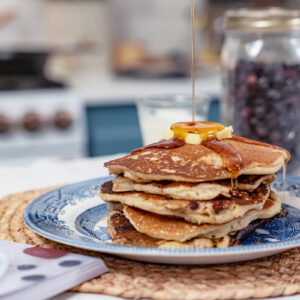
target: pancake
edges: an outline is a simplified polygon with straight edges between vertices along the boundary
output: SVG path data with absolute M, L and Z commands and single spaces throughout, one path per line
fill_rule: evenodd
M 254 189 L 258 188 L 261 183 L 270 184 L 276 179 L 276 174 L 270 174 L 268 175 L 242 175 L 238 177 L 237 182 L 237 186 L 236 188 L 240 190 L 251 191 L 256 190 Z
M 219 154 L 211 149 L 203 145 L 198 145 L 184 144 L 183 146 L 171 149 L 147 148 L 141 150 L 133 154 L 105 163 L 105 166 L 109 168 L 110 174 L 118 175 L 123 174 L 124 176 L 137 182 L 146 182 L 166 180 L 172 181 L 195 182 L 201 182 L 231 178 L 232 174 Z M 262 175 L 275 173 L 280 170 L 289 158 L 289 153 L 284 149 L 278 147 L 264 146 L 238 141 L 231 139 L 226 139 L 221 142 L 230 146 L 241 157 L 242 165 L 237 175 Z
M 243 191 L 241 191 L 234 195 L 234 198 L 230 199 L 222 197 L 212 200 L 204 201 L 171 199 L 164 196 L 144 193 L 140 192 L 134 192 L 116 193 L 112 192 L 112 182 L 110 181 L 103 184 L 99 193 L 100 197 L 107 202 L 118 202 L 126 205 L 135 207 L 143 210 L 161 215 L 180 217 L 189 222 L 199 224 L 220 224 L 225 223 L 237 218 L 244 216 L 246 212 L 254 209 L 258 210 L 263 208 L 265 202 L 269 196 L 270 190 L 269 186 L 265 184 L 261 184 L 254 192 L 250 193 Z
M 169 241 L 153 238 L 139 232 L 134 228 L 122 212 L 115 210 L 117 211 L 110 211 L 108 215 L 108 232 L 112 239 L 113 244 L 125 246 L 160 248 L 175 249 L 190 249 L 213 248 L 223 248 L 235 245 L 237 245 L 255 230 L 255 229 L 269 221 L 271 219 L 256 220 L 251 223 L 245 228 L 233 234 L 229 234 L 221 238 L 195 238 L 185 242 Z
M 122 212 L 115 210 L 109 212 L 108 217 L 108 232 L 112 239 L 113 243 L 117 245 L 128 246 L 142 247 L 151 248 L 165 248 L 188 249 L 201 248 L 228 247 L 231 243 L 231 239 L 229 235 L 220 239 L 214 239 L 204 238 L 194 239 L 190 241 L 182 243 L 181 242 L 161 240 L 150 237 L 135 230 L 135 228 L 131 225 L 129 221 Z
M 244 217 L 236 219 L 228 223 L 215 225 L 211 224 L 196 225 L 183 220 L 159 215 L 151 213 L 138 209 L 127 206 L 124 207 L 124 214 L 131 224 L 137 231 L 146 235 L 157 239 L 172 240 L 182 242 L 198 237 L 213 238 L 221 238 L 232 232 L 238 231 L 248 226 L 253 221 L 257 219 L 268 219 L 281 212 L 281 203 L 274 193 L 272 192 L 269 199 L 266 202 L 262 210 L 250 210 Z
M 134 182 L 133 180 L 122 176 L 118 176 L 113 181 L 113 192 L 130 192 L 135 191 L 161 195 L 175 199 L 196 200 L 208 200 L 213 199 L 219 196 L 231 197 L 231 180 L 223 180 L 199 183 L 185 182 L 173 182 L 167 181 L 143 183 Z M 275 180 L 275 174 L 268 175 L 263 175 L 259 176 L 251 175 L 243 175 L 238 178 L 237 189 L 249 191 L 253 191 L 261 185 L 261 183 L 270 183 Z

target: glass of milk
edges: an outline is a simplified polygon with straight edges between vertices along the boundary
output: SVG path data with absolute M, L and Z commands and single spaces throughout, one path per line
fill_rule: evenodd
M 166 129 L 170 128 L 173 123 L 180 122 L 187 122 L 192 121 L 192 97 L 185 95 L 167 95 L 165 96 L 151 96 L 138 99 L 136 102 L 138 112 L 139 122 L 142 134 L 143 142 L 144 145 L 156 142 L 164 138 Z M 196 107 L 195 114 L 195 121 L 207 121 L 208 112 L 210 103 L 210 97 L 206 95 L 197 93 L 195 100 Z

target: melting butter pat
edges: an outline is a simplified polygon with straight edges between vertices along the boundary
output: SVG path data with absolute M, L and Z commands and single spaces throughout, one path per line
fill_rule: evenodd
M 172 139 L 174 137 L 174 133 L 173 130 L 169 129 L 168 128 L 165 132 L 165 139 L 168 140 Z
M 197 145 L 201 144 L 202 140 L 201 136 L 199 135 L 201 134 L 198 134 L 188 133 L 185 138 L 185 142 L 188 144 L 193 144 Z
M 219 139 L 219 140 L 231 138 L 232 136 L 233 129 L 232 126 L 228 126 L 230 127 L 225 127 L 224 129 L 217 132 L 216 135 L 217 139 Z

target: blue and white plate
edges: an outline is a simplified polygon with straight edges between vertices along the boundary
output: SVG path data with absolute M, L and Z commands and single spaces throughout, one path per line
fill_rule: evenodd
M 300 246 L 300 177 L 287 176 L 287 192 L 283 191 L 282 177 L 278 176 L 277 180 L 273 183 L 273 188 L 281 199 L 285 198 L 287 213 L 285 217 L 279 218 L 258 229 L 239 246 L 224 248 L 181 250 L 171 249 L 139 248 L 127 246 L 119 246 L 113 245 L 107 231 L 106 221 L 108 212 L 106 205 L 97 195 L 99 189 L 102 183 L 113 178 L 109 177 L 94 179 L 62 187 L 41 196 L 28 205 L 24 214 L 24 219 L 27 225 L 37 233 L 51 240 L 76 247 L 91 250 L 117 255 L 123 257 L 149 262 L 176 264 L 201 264 L 224 263 L 248 260 L 272 255 L 294 247 Z

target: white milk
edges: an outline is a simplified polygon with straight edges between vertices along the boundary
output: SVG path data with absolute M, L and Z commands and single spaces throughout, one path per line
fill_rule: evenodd
M 139 107 L 139 121 L 142 133 L 143 141 L 144 145 L 156 142 L 164 138 L 166 129 L 170 128 L 173 123 L 180 122 L 185 122 L 192 121 L 192 109 L 178 108 L 179 107 L 171 108 L 152 108 L 145 106 L 141 106 L 143 107 Z M 202 115 L 196 114 L 196 121 L 206 121 L 206 114 L 203 113 Z

